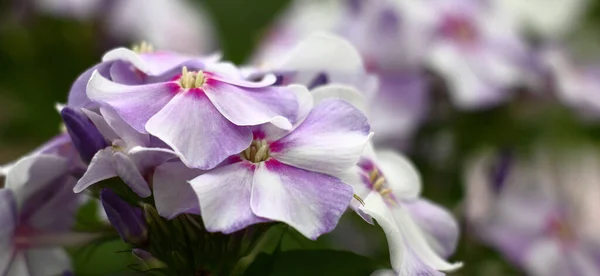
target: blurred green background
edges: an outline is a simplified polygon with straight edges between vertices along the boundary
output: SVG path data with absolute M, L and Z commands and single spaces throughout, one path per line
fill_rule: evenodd
M 58 133 L 60 126 L 60 118 L 53 104 L 66 102 L 67 94 L 72 83 L 79 74 L 99 61 L 104 51 L 119 46 L 128 46 L 138 41 L 121 41 L 108 37 L 102 29 L 102 22 L 93 19 L 86 21 L 52 16 L 35 10 L 30 1 L 0 2 L 0 164 L 13 160 L 26 153 Z M 491 110 L 471 113 L 458 112 L 443 104 L 434 107 L 430 117 L 417 136 L 413 158 L 424 177 L 424 195 L 451 209 L 460 218 L 463 189 L 461 177 L 463 159 L 466 155 L 483 146 L 515 146 L 526 148 L 529 143 L 543 138 L 552 142 L 590 140 L 597 142 L 600 135 L 600 128 L 594 125 L 581 124 L 571 112 L 560 106 L 534 98 L 518 97 L 513 101 Z M 289 0 L 213 0 L 193 2 L 198 9 L 203 9 L 211 18 L 215 26 L 218 42 L 226 60 L 241 63 L 252 53 L 274 19 L 288 4 Z M 522 275 L 519 270 L 508 265 L 498 253 L 474 240 L 468 229 L 464 229 L 457 253 L 451 259 L 466 262 L 465 268 L 451 275 Z M 100 246 L 74 250 L 76 270 L 80 275 L 104 275 L 127 271 L 127 265 L 133 263 L 128 252 L 117 253 L 128 248 L 124 243 L 112 242 Z M 443 157 L 441 163 L 425 158 L 435 137 L 449 137 L 454 149 Z M 382 264 L 388 262 L 385 240 L 379 230 L 365 224 L 359 227 L 363 232 L 359 235 L 372 235 L 372 242 L 380 245 Z M 585 18 L 586 26 L 596 29 L 600 26 L 600 1 L 595 1 Z M 311 244 L 306 241 L 290 241 L 292 247 L 321 247 L 319 243 Z M 537 108 L 531 109 L 527 106 L 534 102 Z M 356 219 L 347 215 L 344 220 L 351 221 Z M 439 102 L 447 102 L 442 97 Z

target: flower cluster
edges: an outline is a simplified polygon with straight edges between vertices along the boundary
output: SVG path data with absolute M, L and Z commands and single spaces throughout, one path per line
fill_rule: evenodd
M 343 213 L 350 208 L 372 225 L 376 220 L 388 238 L 393 269 L 403 275 L 456 270 L 461 264 L 450 264 L 443 259 L 454 252 L 458 237 L 458 226 L 449 213 L 436 205 L 419 197 L 421 183 L 419 175 L 407 159 L 393 152 L 375 152 L 371 143 L 371 130 L 360 85 L 330 83 L 330 78 L 351 79 L 361 84 L 373 79 L 366 72 L 358 52 L 346 41 L 331 34 L 315 34 L 292 49 L 280 63 L 268 68 L 249 67 L 242 70 L 216 56 L 200 57 L 153 49 L 146 44 L 130 49 L 120 48 L 107 52 L 99 63 L 82 74 L 73 85 L 66 105 L 58 106 L 66 131 L 43 148 L 2 169 L 7 178 L 2 191 L 2 220 L 12 225 L 2 238 L 9 250 L 2 254 L 1 272 L 13 275 L 22 269 L 32 275 L 52 275 L 69 270 L 69 259 L 57 251 L 38 252 L 40 247 L 50 245 L 54 248 L 75 245 L 109 235 L 104 232 L 70 233 L 75 209 L 86 202 L 99 200 L 109 222 L 121 238 L 132 246 L 133 254 L 141 261 L 140 270 L 157 269 L 183 275 L 204 272 L 228 274 L 244 270 L 236 265 L 247 251 L 216 251 L 205 245 L 223 240 L 247 240 L 252 244 L 268 226 L 280 223 L 288 225 L 311 241 L 334 230 Z M 198 257 L 188 252 L 214 256 L 217 261 Z M 37 258 L 44 258 L 44 265 L 36 263 Z M 50 261 L 52 270 L 45 266 Z

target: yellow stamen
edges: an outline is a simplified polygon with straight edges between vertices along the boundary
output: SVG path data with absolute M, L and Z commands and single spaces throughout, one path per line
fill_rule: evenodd
M 390 194 L 393 191 L 389 188 L 385 188 L 387 189 L 382 189 L 380 192 L 380 193 L 382 196 L 386 196 Z
M 371 183 L 375 182 L 375 180 L 376 180 L 378 176 L 378 172 L 377 169 L 373 169 L 370 174 L 369 177 L 369 179 Z
M 270 150 L 268 145 L 266 141 L 262 140 L 254 140 L 251 144 L 247 149 L 243 151 L 241 155 L 244 159 L 254 163 L 258 163 L 267 160 L 270 156 Z
M 373 185 L 374 190 L 378 191 L 382 188 L 385 181 L 385 178 L 383 177 L 379 177 L 375 182 Z
M 139 54 L 150 53 L 152 53 L 154 50 L 153 46 L 145 41 L 143 41 L 140 43 L 132 46 L 132 51 L 133 51 Z
M 357 194 L 353 194 L 354 199 L 355 199 L 363 206 L 365 206 L 365 203 L 362 198 L 360 198 Z
M 183 88 L 187 89 L 192 88 L 200 88 L 205 83 L 206 79 L 205 74 L 201 71 L 196 72 L 190 71 L 189 72 L 187 68 L 188 67 L 184 66 L 182 68 L 182 72 L 180 80 L 180 84 Z

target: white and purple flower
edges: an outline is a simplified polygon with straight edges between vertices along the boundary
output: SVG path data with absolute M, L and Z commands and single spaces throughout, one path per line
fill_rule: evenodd
M 229 159 L 227 164 L 209 171 L 190 181 L 198 197 L 203 220 L 207 230 L 231 233 L 257 223 L 269 221 L 281 221 L 293 227 L 308 238 L 313 239 L 334 229 L 341 215 L 347 208 L 353 195 L 352 187 L 336 177 L 354 165 L 357 161 L 370 136 L 368 120 L 361 112 L 344 101 L 333 99 L 323 101 L 311 110 L 312 102 L 310 95 L 305 95 L 301 98 L 307 99 L 305 111 L 310 110 L 304 119 L 289 133 L 268 125 L 259 126 L 253 129 L 253 140 L 250 146 L 239 154 Z
M 176 67 L 179 73 L 165 71 L 151 82 L 135 85 L 128 85 L 109 80 L 101 73 L 95 71 L 87 85 L 87 96 L 92 100 L 110 106 L 128 124 L 139 133 L 148 133 L 160 139 L 175 151 L 186 165 L 201 169 L 212 169 L 229 156 L 240 152 L 249 146 L 252 140 L 251 126 L 268 123 L 284 129 L 291 128 L 290 119 L 297 117 L 298 101 L 292 88 L 271 86 L 275 81 L 275 76 L 268 75 L 260 82 L 251 82 L 244 80 L 236 69 L 227 64 L 191 63 L 189 72 L 187 66 Z
M 374 152 L 369 146 L 355 168 L 348 172 L 344 178 L 347 182 L 352 184 L 359 199 L 353 202 L 353 207 L 361 217 L 370 223 L 375 219 L 385 232 L 388 240 L 392 267 L 398 275 L 416 275 L 420 273 L 435 275 L 442 274 L 438 271 L 452 271 L 462 267 L 461 263 L 449 263 L 443 259 L 452 254 L 455 249 L 458 238 L 458 225 L 450 213 L 439 206 L 419 197 L 421 189 L 420 177 L 414 167 L 407 159 L 392 151 L 382 151 Z
M 498 249 L 513 263 L 523 268 L 531 275 L 596 275 L 600 273 L 600 265 L 597 258 L 600 248 L 600 242 L 597 238 L 598 228 L 597 197 L 600 192 L 600 176 L 597 171 L 600 160 L 593 147 L 586 145 L 564 151 L 558 151 L 553 147 L 539 147 L 532 156 L 513 158 L 506 169 L 498 170 L 494 168 L 507 166 L 494 164 L 494 155 L 487 153 L 477 156 L 468 168 L 467 183 L 469 192 L 466 206 L 469 213 L 468 219 L 476 234 L 486 242 Z M 500 180 L 501 188 L 497 189 L 498 171 L 505 175 Z M 499 162 L 504 162 L 502 157 Z
M 45 153 L 34 153 L 19 160 L 6 169 L 5 180 L 0 189 L 0 221 L 2 225 L 0 232 L 0 275 L 15 275 L 48 276 L 61 274 L 66 271 L 70 270 L 71 262 L 69 256 L 61 247 L 89 242 L 97 236 L 71 232 L 71 227 L 75 219 L 75 213 L 80 203 L 80 197 L 71 191 L 76 179 L 73 175 L 68 158 Z

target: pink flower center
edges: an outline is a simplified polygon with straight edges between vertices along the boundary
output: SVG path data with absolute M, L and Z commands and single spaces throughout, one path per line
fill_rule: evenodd
M 441 28 L 442 34 L 446 37 L 455 41 L 459 43 L 466 44 L 471 44 L 478 40 L 479 35 L 477 29 L 469 18 L 462 16 L 448 16 L 443 23 Z

